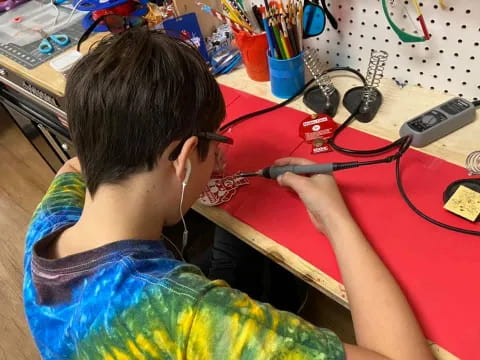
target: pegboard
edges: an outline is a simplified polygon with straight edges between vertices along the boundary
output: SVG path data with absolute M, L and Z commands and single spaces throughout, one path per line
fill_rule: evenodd
M 389 56 L 383 77 L 393 79 L 401 86 L 411 85 L 460 96 L 471 100 L 480 98 L 480 0 L 444 0 L 446 8 L 442 9 L 438 0 L 429 0 L 419 1 L 431 37 L 428 41 L 417 43 L 403 43 L 390 27 L 384 14 L 380 0 L 329 0 L 326 4 L 339 23 L 338 30 L 334 30 L 328 22 L 325 31 L 317 37 L 311 38 L 304 41 L 305 46 L 319 49 L 319 58 L 331 67 L 337 65 L 352 67 L 366 73 L 371 49 L 388 51 Z M 409 0 L 394 0 L 401 3 L 414 12 L 413 6 Z M 262 3 L 257 0 L 253 0 L 252 3 Z

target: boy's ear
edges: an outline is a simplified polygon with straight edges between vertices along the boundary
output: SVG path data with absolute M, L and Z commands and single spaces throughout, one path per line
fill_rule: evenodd
M 193 158 L 192 154 L 193 155 L 197 149 L 198 143 L 198 139 L 196 136 L 192 136 L 185 141 L 183 146 L 178 157 L 173 163 L 175 170 L 176 175 L 182 183 L 185 179 L 186 175 L 187 162 L 192 158 Z

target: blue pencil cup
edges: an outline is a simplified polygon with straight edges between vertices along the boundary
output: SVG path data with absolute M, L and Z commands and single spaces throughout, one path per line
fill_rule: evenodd
M 305 84 L 304 63 L 303 59 L 304 55 L 303 51 L 295 57 L 287 60 L 282 60 L 271 57 L 267 50 L 268 62 L 269 66 L 271 86 L 271 91 L 275 97 L 286 99 L 291 97 L 303 88 Z

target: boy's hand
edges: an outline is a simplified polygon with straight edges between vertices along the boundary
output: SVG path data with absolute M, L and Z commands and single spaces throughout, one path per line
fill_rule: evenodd
M 312 221 L 316 228 L 327 235 L 333 230 L 334 225 L 339 219 L 344 218 L 351 220 L 351 216 L 345 204 L 336 182 L 332 175 L 324 175 L 320 174 L 309 177 L 301 176 L 291 173 L 286 173 L 276 179 L 281 186 L 288 187 L 295 191 L 303 202 L 306 207 Z M 281 166 L 288 165 L 310 165 L 315 163 L 312 161 L 300 158 L 284 158 L 276 161 L 275 165 Z
M 81 173 L 81 168 L 80 163 L 78 159 L 78 157 L 73 157 L 73 158 L 67 161 L 58 171 L 56 175 L 58 176 L 59 175 L 64 173 L 71 172 Z

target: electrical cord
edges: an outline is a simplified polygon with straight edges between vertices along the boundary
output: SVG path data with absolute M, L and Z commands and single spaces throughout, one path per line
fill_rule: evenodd
M 225 124 L 220 127 L 219 132 L 223 133 L 230 128 L 240 123 L 250 119 L 270 112 L 278 109 L 287 105 L 293 101 L 299 96 L 305 92 L 305 90 L 316 80 L 312 79 L 306 83 L 306 85 L 291 97 L 287 99 L 280 103 L 274 105 L 270 107 L 257 111 L 244 115 Z M 366 85 L 366 81 L 363 75 L 358 71 L 354 69 L 347 67 L 338 67 L 334 68 L 331 68 L 325 71 L 325 73 L 340 71 L 345 71 L 350 72 L 356 75 L 362 81 L 363 85 Z
M 470 235 L 480 236 L 480 231 L 470 230 L 465 229 L 449 225 L 439 221 L 427 215 L 417 208 L 412 202 L 406 193 L 401 179 L 400 166 L 400 157 L 396 161 L 395 171 L 396 173 L 396 180 L 398 189 L 402 197 L 409 207 L 413 211 L 419 216 L 425 220 L 433 224 L 443 228 L 449 230 Z
M 331 147 L 340 152 L 355 156 L 379 155 L 387 151 L 392 150 L 397 147 L 399 148 L 398 152 L 392 156 L 383 159 L 360 163 L 359 165 L 369 165 L 389 162 L 396 160 L 395 170 L 396 176 L 396 183 L 399 191 L 403 199 L 413 212 L 425 220 L 435 225 L 443 228 L 449 230 L 470 235 L 480 236 L 480 231 L 469 230 L 449 225 L 439 221 L 425 214 L 414 205 L 406 193 L 401 177 L 400 166 L 401 157 L 411 145 L 412 139 L 411 135 L 400 138 L 388 145 L 380 148 L 368 150 L 360 150 L 346 149 L 336 145 L 334 142 L 339 133 L 345 129 L 347 125 L 351 123 L 359 110 L 362 104 L 360 104 L 354 113 L 352 113 L 346 121 L 340 125 L 329 140 Z M 480 100 L 477 105 L 480 106 Z
M 289 104 L 304 92 L 312 83 L 315 79 L 311 79 L 301 90 L 299 90 L 296 94 L 280 103 L 274 105 L 270 107 L 257 111 L 244 115 L 225 124 L 220 127 L 219 132 L 223 133 L 232 127 L 240 123 L 250 119 L 270 112 L 285 106 Z
M 432 218 L 424 213 L 415 206 L 407 195 L 401 179 L 400 164 L 401 158 L 411 145 L 412 139 L 411 135 L 400 138 L 388 145 L 376 149 L 362 150 L 344 148 L 335 144 L 335 140 L 340 133 L 353 121 L 362 104 L 362 101 L 355 111 L 338 127 L 329 141 L 332 148 L 339 152 L 355 156 L 366 156 L 379 155 L 392 150 L 398 147 L 398 151 L 394 154 L 385 158 L 371 161 L 353 162 L 341 164 L 342 169 L 351 168 L 361 166 L 378 164 L 383 163 L 396 162 L 395 170 L 397 187 L 403 199 L 413 212 L 425 220 L 435 225 L 448 230 L 475 236 L 480 236 L 480 231 L 469 230 L 449 225 Z M 220 128 L 220 132 L 224 132 L 228 129 L 242 122 L 260 115 L 270 112 L 287 105 L 303 93 L 312 83 L 315 79 L 312 79 L 298 92 L 290 98 L 280 103 L 267 108 L 244 115 L 227 123 Z M 365 87 L 366 81 L 361 73 L 353 69 L 346 67 L 329 68 L 326 73 L 337 71 L 348 71 L 353 73 L 359 77 L 362 81 Z M 472 102 L 474 106 L 480 107 L 480 100 L 476 100 Z

